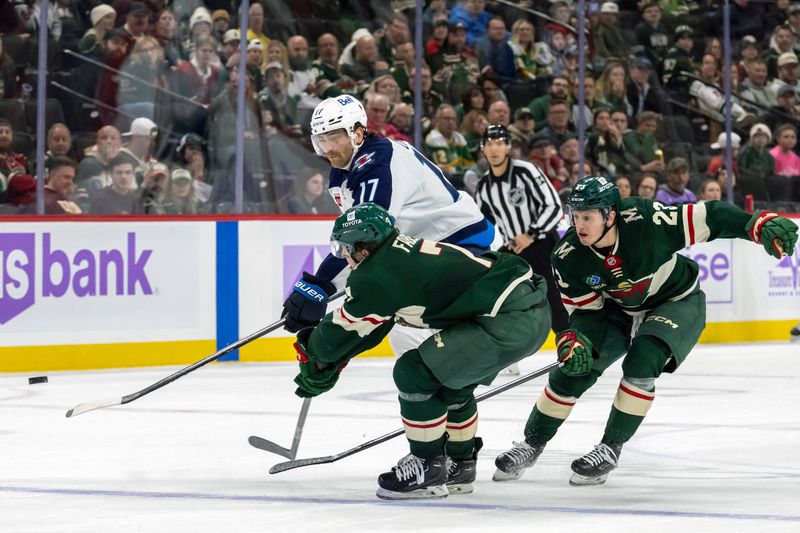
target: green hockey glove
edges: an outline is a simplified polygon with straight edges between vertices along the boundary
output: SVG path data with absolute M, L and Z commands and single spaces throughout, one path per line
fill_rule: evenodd
M 298 396 L 304 398 L 317 396 L 332 389 L 335 385 L 339 378 L 340 373 L 350 360 L 339 361 L 334 363 L 321 364 L 310 359 L 303 344 L 299 340 L 294 345 L 296 350 L 300 368 L 300 373 L 295 377 L 294 382 L 299 386 L 294 393 Z
M 565 363 L 561 368 L 562 372 L 568 376 L 575 377 L 583 376 L 589 373 L 592 368 L 592 347 L 590 342 L 587 337 L 575 330 L 569 329 L 564 331 L 558 336 L 557 341 L 558 361 Z
M 745 228 L 753 241 L 762 245 L 770 255 L 780 259 L 784 254 L 792 256 L 798 237 L 798 226 L 792 221 L 773 212 L 765 211 L 756 211 L 748 222 Z

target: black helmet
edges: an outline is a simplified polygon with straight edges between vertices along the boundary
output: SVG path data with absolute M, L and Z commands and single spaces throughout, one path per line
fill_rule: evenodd
M 511 144 L 511 137 L 506 127 L 500 124 L 490 124 L 483 133 L 481 140 L 481 148 L 482 150 L 486 142 L 491 139 L 500 139 L 505 140 L 506 144 Z

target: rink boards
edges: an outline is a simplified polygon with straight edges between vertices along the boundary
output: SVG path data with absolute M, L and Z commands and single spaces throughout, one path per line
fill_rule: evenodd
M 305 217 L 298 219 L 244 216 L 207 218 L 131 217 L 122 219 L 80 218 L 59 220 L 15 217 L 0 225 L 0 371 L 63 370 L 183 364 L 191 363 L 279 319 L 282 300 L 303 270 L 314 271 L 329 251 L 330 217 Z M 701 284 L 708 297 L 708 325 L 700 342 L 741 342 L 786 340 L 790 328 L 800 320 L 800 251 L 779 261 L 766 255 L 761 247 L 749 242 L 725 240 L 698 245 L 683 252 L 699 262 Z M 223 360 L 276 361 L 293 359 L 292 338 L 277 331 L 226 356 Z M 385 342 L 368 355 L 391 355 Z M 552 337 L 544 348 L 554 349 Z

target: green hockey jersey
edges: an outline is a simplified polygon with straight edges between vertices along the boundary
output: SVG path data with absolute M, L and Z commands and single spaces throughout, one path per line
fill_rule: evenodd
M 691 55 L 678 47 L 674 46 L 668 50 L 664 59 L 663 67 L 662 82 L 665 88 L 672 93 L 678 94 L 685 98 L 689 98 L 689 88 L 693 80 L 681 73 L 685 71 L 693 75 L 695 71 Z
M 312 333 L 307 346 L 310 356 L 317 362 L 326 363 L 352 357 L 377 345 L 389 332 L 396 322 L 415 327 L 440 329 L 484 315 L 495 316 L 514 287 L 533 278 L 531 267 L 518 256 L 502 253 L 488 253 L 479 257 L 462 248 L 450 244 L 414 238 L 401 234 L 389 238 L 374 254 L 352 270 L 347 280 L 346 300 L 342 307 L 328 314 Z
M 647 199 L 627 198 L 622 201 L 618 222 L 618 238 L 610 253 L 605 257 L 592 247 L 581 244 L 574 228 L 570 228 L 554 249 L 552 261 L 563 303 L 571 315 L 577 311 L 590 311 L 602 309 L 607 300 L 611 300 L 630 313 L 650 310 L 667 301 L 679 300 L 697 289 L 699 267 L 693 260 L 676 253 L 685 247 L 719 238 L 749 238 L 745 227 L 751 215 L 725 202 L 719 201 L 671 206 Z

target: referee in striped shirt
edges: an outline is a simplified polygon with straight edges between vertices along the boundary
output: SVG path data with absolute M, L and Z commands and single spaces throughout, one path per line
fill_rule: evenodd
M 511 140 L 509 132 L 503 125 L 491 124 L 484 132 L 481 143 L 482 151 L 490 166 L 478 183 L 476 194 L 476 202 L 486 217 L 494 222 L 506 244 L 500 250 L 517 254 L 529 263 L 535 273 L 545 278 L 548 286 L 547 296 L 551 309 L 553 330 L 557 334 L 568 328 L 568 315 L 562 303 L 554 277 L 550 256 L 559 238 L 556 229 L 563 215 L 562 206 L 558 195 L 547 177 L 532 163 L 510 158 Z

